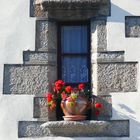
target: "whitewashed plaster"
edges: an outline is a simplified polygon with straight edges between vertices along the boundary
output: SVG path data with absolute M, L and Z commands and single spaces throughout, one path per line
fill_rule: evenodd
M 22 63 L 22 54 L 23 50 L 34 50 L 35 44 L 35 18 L 29 18 L 29 0 L 0 0 L 0 140 L 18 140 L 17 130 L 18 131 L 17 127 L 18 121 L 25 120 L 33 120 L 33 96 L 21 95 L 2 95 L 3 75 L 3 65 L 8 63 L 9 64 Z M 125 38 L 125 26 L 124 22 L 125 16 L 132 15 L 140 15 L 140 0 L 112 0 L 111 17 L 108 18 L 107 28 L 108 46 L 108 50 L 125 50 L 125 60 L 132 61 L 138 61 L 140 64 L 140 38 Z M 113 100 L 113 119 L 130 119 L 130 138 L 64 138 L 60 137 L 54 138 L 47 138 L 49 140 L 53 140 L 57 139 L 64 140 L 110 140 L 136 140 L 140 139 L 140 92 L 139 94 L 140 86 L 140 79 L 138 73 L 138 92 L 128 93 L 111 93 Z M 46 140 L 46 138 L 41 138 L 37 138 L 37 140 Z M 33 137 L 28 139 L 33 140 Z M 138 72 L 140 73 L 140 69 Z

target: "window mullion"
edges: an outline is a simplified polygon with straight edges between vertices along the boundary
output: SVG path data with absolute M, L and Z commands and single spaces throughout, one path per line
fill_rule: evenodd
M 59 69 L 59 79 L 67 80 L 66 81 L 66 83 L 68 83 L 72 85 L 75 85 L 82 82 L 86 83 L 90 83 L 90 76 L 89 72 L 90 72 L 89 62 L 90 58 L 89 60 L 90 53 L 89 48 L 89 44 L 88 25 L 86 28 L 88 29 L 84 31 L 87 36 L 83 36 L 82 35 L 81 40 L 84 44 L 86 43 L 82 41 L 85 37 L 86 40 L 84 41 L 87 41 L 87 45 L 85 47 L 88 47 L 85 49 L 83 51 L 83 47 L 81 48 L 80 49 L 78 44 L 77 42 L 77 44 L 78 46 L 75 46 L 76 48 L 68 50 L 63 48 L 63 50 L 62 52 L 62 47 L 66 47 L 67 47 L 67 43 L 66 46 L 65 45 L 67 39 L 68 39 L 65 35 L 66 38 L 64 38 L 64 30 L 62 33 L 62 29 L 64 29 L 65 25 L 60 25 L 59 34 L 59 47 L 58 52 L 59 50 L 58 58 L 60 62 L 57 64 L 60 64 Z M 72 67 L 75 67 L 73 73 L 73 75 L 76 74 L 74 80 L 75 78 L 74 83 L 73 80 L 71 78 L 71 74 L 72 74 L 69 70 L 70 67 L 72 70 Z M 73 42 L 70 47 L 70 45 L 68 45 L 69 49 L 71 47 L 73 47 L 74 43 L 72 39 L 71 41 Z M 68 30 L 72 30 L 72 28 L 65 28 L 66 30 L 67 33 L 68 31 Z M 64 77 L 65 73 L 67 73 L 69 76 Z M 83 26 L 83 25 L 79 24 L 79 25 L 77 24 L 76 26 Z M 74 27 L 76 25 L 68 25 L 72 27 Z M 82 29 L 80 30 L 82 30 L 81 34 L 84 34 Z M 80 73 L 78 75 L 78 68 Z M 78 49 L 79 49 L 78 52 L 77 49 Z M 65 49 L 66 52 L 64 52 Z M 62 40 L 65 39 L 66 39 L 66 40 Z M 80 42 L 80 39 L 78 39 L 79 40 Z M 80 53 L 79 50 L 81 51 Z M 86 27 L 82 27 L 84 28 Z M 71 35 L 71 31 L 70 32 Z M 70 34 L 69 36 L 71 36 Z M 70 77 L 70 81 L 69 79 Z M 73 83 L 71 83 L 72 81 Z M 87 52 L 86 50 L 87 49 Z M 77 72 L 74 72 L 75 71 Z M 83 81 L 82 80 L 83 78 Z

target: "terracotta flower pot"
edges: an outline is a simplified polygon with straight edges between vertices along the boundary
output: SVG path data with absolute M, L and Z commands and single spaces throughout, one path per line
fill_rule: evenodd
M 79 96 L 78 97 L 78 98 L 72 101 L 68 99 L 64 100 L 61 101 L 61 107 L 65 116 L 63 116 L 64 120 L 71 120 L 69 121 L 78 120 L 85 120 L 86 118 L 85 113 L 86 115 L 87 110 L 89 107 L 90 103 L 87 98 Z

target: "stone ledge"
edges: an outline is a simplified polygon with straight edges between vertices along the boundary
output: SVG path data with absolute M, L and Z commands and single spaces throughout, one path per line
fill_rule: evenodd
M 37 94 L 43 94 L 51 90 L 51 85 L 57 78 L 56 70 L 56 66 L 54 65 L 33 65 L 12 64 L 5 64 L 4 67 L 4 76 L 3 89 L 3 93 L 6 94 L 19 94 L 17 95 L 24 94 L 30 95 Z
M 129 137 L 129 120 L 112 120 L 108 121 L 55 121 L 51 122 L 35 121 L 20 121 L 18 125 L 18 135 L 20 138 L 25 137 L 36 137 L 55 136 L 74 137 Z
M 137 91 L 137 62 L 99 62 L 101 63 L 97 63 L 97 80 L 98 94 L 102 94 L 112 92 L 133 92 Z
M 49 50 L 44 52 L 30 51 L 24 51 L 23 54 L 23 58 L 24 64 L 44 64 L 53 65 L 57 65 L 57 58 L 56 51 L 52 50 Z
M 104 51 L 102 52 L 95 53 L 93 51 L 91 54 L 92 63 L 99 62 L 123 62 L 124 60 L 124 51 Z

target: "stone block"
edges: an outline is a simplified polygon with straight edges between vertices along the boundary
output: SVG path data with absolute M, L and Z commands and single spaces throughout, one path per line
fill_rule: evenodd
M 105 94 L 111 92 L 130 92 L 137 91 L 137 62 L 109 62 L 111 63 L 108 62 L 104 63 L 98 63 L 97 66 L 97 88 L 98 94 Z
M 57 65 L 57 55 L 55 51 L 41 52 L 28 51 L 24 51 L 23 56 L 23 57 L 24 64 L 44 64 L 53 65 Z
M 105 52 L 100 52 L 96 53 L 92 52 L 91 55 L 91 59 L 92 63 L 101 62 L 123 62 L 124 60 L 124 51 L 103 51 Z
M 36 137 L 55 136 L 74 137 L 129 137 L 129 120 L 112 120 L 108 121 L 55 121 L 51 122 L 25 121 L 20 121 L 18 125 L 18 135 L 20 138 L 23 137 Z
M 4 78 L 3 93 L 6 94 L 21 94 L 34 95 L 32 94 L 40 95 L 44 94 L 46 92 L 51 90 L 52 84 L 57 78 L 56 66 L 54 65 L 29 65 L 11 64 L 12 65 L 8 64 L 6 65 L 4 65 Z
M 41 9 L 41 5 L 34 4 L 36 3 L 36 0 L 30 0 L 30 17 L 46 17 L 47 16 L 47 12 L 44 12 L 42 8 Z
M 59 9 L 53 10 L 55 9 L 48 10 L 48 18 L 52 18 L 57 20 L 66 21 L 81 20 L 87 20 L 93 17 L 100 16 L 105 16 L 103 15 L 107 16 L 105 15 L 109 16 L 109 10 L 105 7 L 107 6 L 103 6 L 102 9 L 98 7 L 94 7 L 94 9 L 87 9 L 83 10 L 79 9 L 75 10 L 77 9 L 73 10 L 74 9 L 68 9 L 62 10 L 64 9 Z
M 110 0 L 103 0 L 105 1 L 100 0 L 96 0 L 76 1 L 71 1 L 67 0 L 63 1 L 51 1 L 53 2 L 46 0 L 41 1 L 39 0 L 30 0 L 30 16 L 43 17 L 52 18 L 50 19 L 65 20 L 77 20 L 88 19 L 93 17 L 102 16 L 109 16 L 110 14 Z
M 57 26 L 55 21 L 53 20 L 37 20 L 36 23 L 36 48 L 35 46 L 36 51 L 56 51 L 57 47 Z
M 112 99 L 110 95 L 102 95 L 100 96 L 95 96 L 94 101 L 93 99 L 93 104 L 91 106 L 91 111 L 92 109 L 91 114 L 91 119 L 94 120 L 109 120 L 112 116 Z M 95 111 L 96 111 L 94 104 L 95 103 L 97 102 L 100 103 L 103 105 L 101 109 L 99 109 L 100 113 L 98 117 L 95 115 Z
M 140 16 L 126 16 L 125 19 L 125 36 L 128 37 L 132 37 L 139 38 L 140 36 Z
M 48 121 L 52 121 L 56 120 L 56 110 L 49 110 L 48 106 L 47 101 L 44 97 L 35 97 L 34 99 L 34 103 L 33 107 L 34 105 L 34 110 L 33 114 L 34 118 L 38 118 Z
M 91 27 L 89 28 L 91 28 L 90 33 L 91 31 L 90 35 L 91 33 L 91 51 L 93 52 L 106 51 L 107 47 L 107 34 L 106 23 L 107 19 L 106 18 L 102 18 L 94 19 L 95 18 L 91 19 L 90 24 Z

